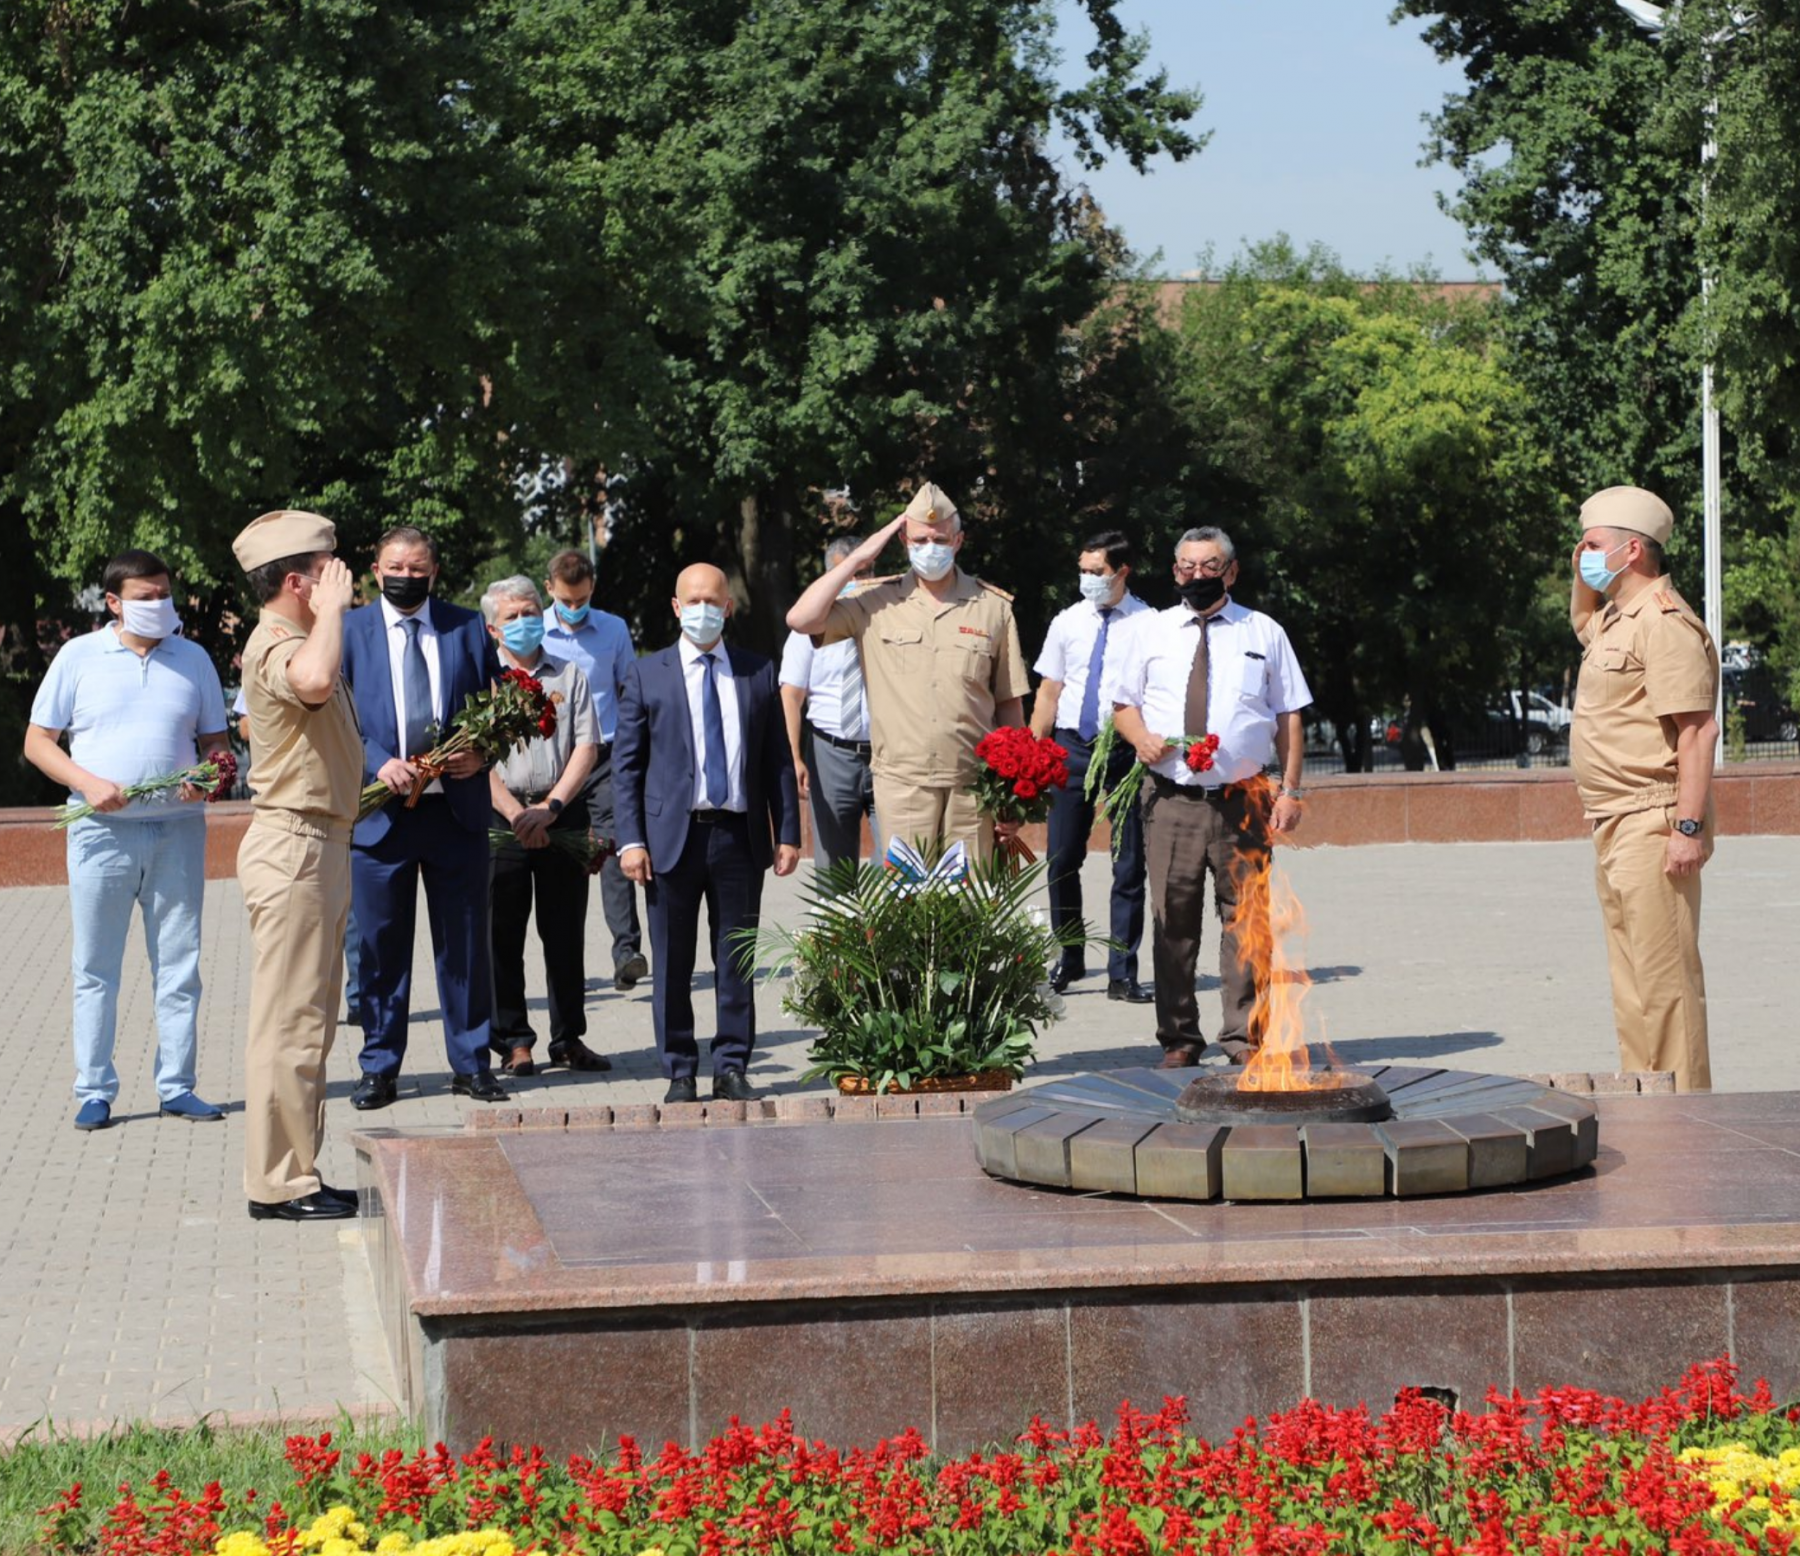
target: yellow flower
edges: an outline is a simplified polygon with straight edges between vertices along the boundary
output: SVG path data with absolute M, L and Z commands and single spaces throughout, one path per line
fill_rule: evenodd
M 383 1536 L 375 1548 L 376 1556 L 402 1556 L 409 1551 L 411 1544 L 410 1537 L 403 1531 L 396 1531 Z
M 252 1531 L 238 1531 L 225 1536 L 215 1543 L 215 1556 L 270 1556 L 269 1548 L 258 1534 Z

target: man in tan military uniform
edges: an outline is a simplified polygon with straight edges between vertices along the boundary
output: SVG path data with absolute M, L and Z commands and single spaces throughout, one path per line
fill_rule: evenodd
M 1604 918 L 1621 1062 L 1626 1071 L 1673 1071 L 1680 1091 L 1711 1089 L 1704 977 L 1698 945 L 1702 867 L 1712 853 L 1714 825 L 1710 789 L 1718 730 L 1715 714 L 1719 677 L 1718 654 L 1705 625 L 1674 591 L 1664 571 L 1662 549 L 1672 529 L 1672 513 L 1658 497 L 1636 487 L 1613 487 L 1590 498 L 1582 507 L 1583 537 L 1575 549 L 1570 619 L 1584 650 L 1571 737 L 1571 756 L 1581 800 L 1594 832 L 1597 889 Z
M 250 922 L 253 958 L 246 1070 L 245 1186 L 252 1219 L 333 1220 L 356 1214 L 356 1195 L 324 1184 L 316 1168 L 323 1137 L 326 1067 L 340 1008 L 344 930 L 350 903 L 350 838 L 358 807 L 364 759 L 352 698 L 340 674 L 343 617 L 353 598 L 352 571 L 334 555 L 335 526 L 316 514 L 284 509 L 258 517 L 234 540 L 234 551 L 263 610 L 241 657 L 255 772 L 252 819 L 238 854 L 238 876 Z
M 1028 682 L 1010 596 L 962 572 L 953 560 L 964 539 L 958 512 L 943 491 L 928 482 L 894 521 L 852 551 L 806 590 L 786 618 L 792 630 L 813 635 L 819 645 L 850 639 L 858 642 L 869 700 L 875 811 L 888 835 L 910 842 L 929 839 L 964 840 L 980 858 L 992 853 L 995 825 L 979 814 L 967 787 L 975 775 L 975 743 L 1000 724 L 1022 727 Z M 873 584 L 852 598 L 838 598 L 859 570 L 867 570 L 903 528 L 911 565 L 908 574 Z

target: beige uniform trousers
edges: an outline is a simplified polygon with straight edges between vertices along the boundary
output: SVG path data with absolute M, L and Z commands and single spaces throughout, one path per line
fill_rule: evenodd
M 1673 1071 L 1680 1092 L 1711 1090 L 1705 985 L 1698 943 L 1701 902 L 1701 876 L 1672 877 L 1664 870 L 1667 842 L 1675 814 L 1673 808 L 1658 808 L 1599 819 L 1594 826 L 1597 891 L 1603 916 L 1622 1069 L 1628 1072 Z M 1710 813 L 1704 835 L 1708 858 L 1713 850 Z
M 875 811 L 886 834 L 880 846 L 884 856 L 887 840 L 896 837 L 911 844 L 924 840 L 964 841 L 972 859 L 986 860 L 992 855 L 994 842 L 992 821 L 979 813 L 974 796 L 961 787 L 926 787 L 876 775 L 873 779 Z
M 321 825 L 290 812 L 257 812 L 238 851 L 238 876 L 248 915 L 253 948 L 245 1087 L 245 1191 L 251 1201 L 276 1204 L 319 1191 L 317 1159 L 323 1143 L 327 1060 L 335 1035 L 343 981 L 342 943 L 351 897 L 349 824 Z

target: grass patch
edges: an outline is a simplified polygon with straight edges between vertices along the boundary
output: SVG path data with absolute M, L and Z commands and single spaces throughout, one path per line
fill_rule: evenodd
M 328 1430 L 350 1460 L 365 1451 L 377 1456 L 393 1447 L 409 1454 L 424 1444 L 421 1432 L 406 1420 L 380 1417 L 357 1418 L 345 1413 L 333 1420 L 308 1419 L 285 1425 L 233 1429 L 203 1421 L 186 1427 L 122 1424 L 100 1435 L 78 1436 L 59 1430 L 50 1421 L 36 1425 L 0 1457 L 0 1556 L 26 1556 L 40 1550 L 38 1533 L 43 1521 L 37 1512 L 78 1482 L 97 1521 L 122 1483 L 145 1489 L 159 1470 L 166 1470 L 174 1484 L 195 1497 L 214 1480 L 234 1499 L 247 1490 L 284 1493 L 294 1480 L 282 1453 L 290 1433 L 313 1436 Z

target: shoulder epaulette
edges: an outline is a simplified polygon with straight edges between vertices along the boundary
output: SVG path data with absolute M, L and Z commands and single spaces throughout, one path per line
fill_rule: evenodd
M 1014 601 L 1014 595 L 983 579 L 976 579 L 977 584 L 985 590 L 996 595 L 1010 603 Z

